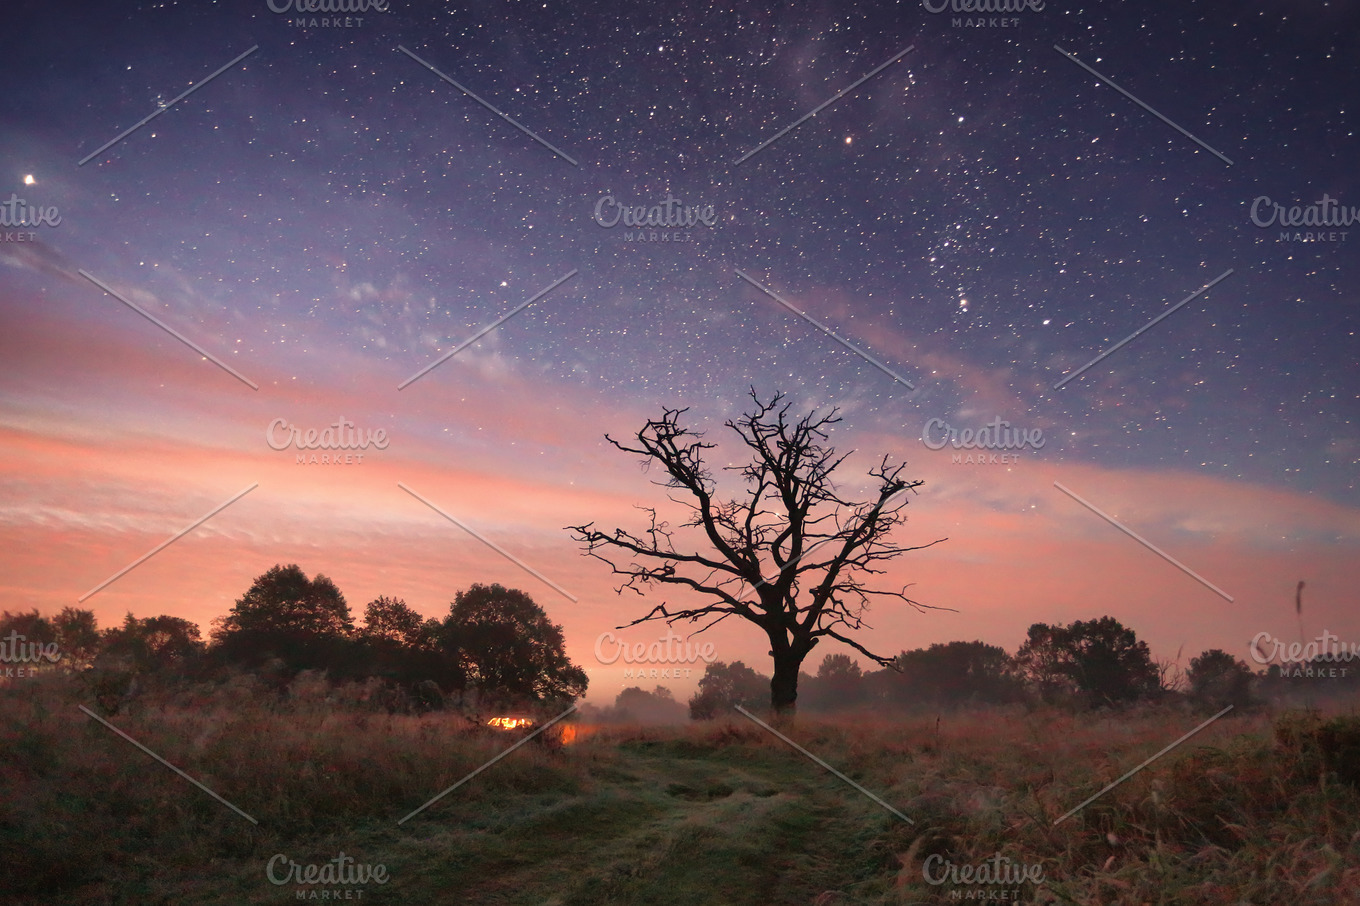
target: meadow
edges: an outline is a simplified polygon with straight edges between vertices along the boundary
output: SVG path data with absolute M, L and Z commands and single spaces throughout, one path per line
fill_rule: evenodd
M 892 904 L 1005 901 L 1094 904 L 1340 904 L 1360 901 L 1360 720 L 1301 708 L 1231 712 L 1057 825 L 1059 818 L 1207 718 L 1184 704 L 1095 713 L 1018 706 L 904 715 L 800 716 L 777 729 L 911 820 L 905 821 L 743 715 L 670 727 L 574 724 L 565 743 L 549 729 L 410 818 L 420 806 L 503 751 L 526 732 L 491 730 L 452 711 L 390 715 L 355 687 L 335 689 L 305 674 L 281 694 L 244 675 L 229 683 L 139 694 L 106 714 L 79 678 L 56 675 L 0 687 L 0 856 L 2 901 L 15 904 L 262 904 L 333 901 L 434 904 L 760 904 Z M 234 811 L 81 710 L 81 704 L 222 797 Z M 974 883 L 1006 870 L 1019 883 Z

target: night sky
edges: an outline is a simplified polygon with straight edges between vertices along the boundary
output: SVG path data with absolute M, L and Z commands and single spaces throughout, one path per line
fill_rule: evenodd
M 276 561 L 334 577 L 355 611 L 385 593 L 435 617 L 470 583 L 498 581 L 528 590 L 566 629 L 570 652 L 606 693 L 622 681 L 591 654 L 597 634 L 642 614 L 647 604 L 615 596 L 605 567 L 582 556 L 562 526 L 588 521 L 641 528 L 634 504 L 664 502 L 660 488 L 601 435 L 627 436 L 668 405 L 719 437 L 756 391 L 784 391 L 799 409 L 840 407 L 845 490 L 864 493 L 864 471 L 891 451 L 927 482 L 910 506 L 904 542 L 950 541 L 901 560 L 886 585 L 914 582 L 912 597 L 959 613 L 876 608 L 863 641 L 882 653 L 974 637 L 1015 650 L 1030 623 L 1117 616 L 1166 659 L 1220 646 L 1244 658 L 1257 631 L 1297 638 L 1292 589 L 1305 578 L 1304 631 L 1360 641 L 1354 558 L 1360 530 L 1359 224 L 1260 228 L 1251 214 L 1330 200 L 1360 210 L 1360 12 L 1344 3 L 1059 3 L 1007 14 L 932 13 L 917 2 L 756 5 L 499 3 L 471 6 L 392 0 L 390 12 L 350 13 L 351 28 L 320 25 L 337 14 L 272 12 L 265 1 L 91 4 L 59 1 L 10 3 L 0 111 L 0 196 L 60 210 L 59 224 L 0 229 L 1 608 L 58 610 L 251 484 L 252 492 L 85 602 L 105 624 L 169 612 L 208 624 Z M 348 465 L 300 465 L 265 442 L 271 419 L 318 430 L 342 417 L 391 441 Z M 1045 439 L 1011 464 L 964 465 L 920 442 L 928 419 L 974 430 L 998 418 Z M 666 231 L 674 241 L 639 242 L 593 216 L 606 195 L 625 205 L 712 207 L 712 222 Z M 1055 480 L 1232 596 L 1231 603 L 1054 488 Z M 723 624 L 719 657 L 768 668 L 757 631 Z M 560 594 L 400 490 L 399 481 L 569 591 Z M 238 372 L 239 380 L 97 286 L 82 270 Z M 1059 388 L 1053 385 L 1230 270 L 1230 274 Z M 555 283 L 554 288 L 415 381 L 402 382 Z M 756 286 L 756 282 L 885 367 L 880 370 Z M 239 62 L 173 104 L 176 96 L 250 50 Z M 163 112 L 103 151 L 100 147 L 168 103 Z

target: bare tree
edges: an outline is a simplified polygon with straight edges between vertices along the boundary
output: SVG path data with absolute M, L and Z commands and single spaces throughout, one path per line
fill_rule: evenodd
M 590 555 L 610 565 L 614 574 L 627 577 L 618 590 L 631 589 L 640 595 L 651 584 L 683 586 L 712 600 L 705 604 L 671 610 L 664 601 L 628 627 L 650 620 L 705 622 L 696 635 L 734 614 L 758 626 L 769 639 L 774 668 L 770 703 L 780 713 L 794 710 L 800 664 L 824 636 L 841 641 L 883 666 L 894 667 L 893 659 L 874 654 L 851 637 L 865 626 L 862 618 L 872 596 L 897 598 L 921 610 L 936 609 L 909 599 L 904 592 L 868 588 L 866 580 L 885 571 L 878 565 L 906 552 L 932 546 L 904 547 L 889 542 L 886 535 L 905 519 L 906 495 L 924 482 L 902 479 L 903 465 L 891 466 L 887 456 L 868 473 L 879 485 L 874 500 L 854 503 L 840 496 L 830 477 L 846 458 L 825 444 L 829 428 L 840 421 L 835 410 L 820 416 L 815 411 L 792 422 L 782 393 L 763 403 L 752 388 L 753 409 L 738 420 L 726 422 L 753 454 L 749 464 L 725 467 L 741 474 L 747 488 L 744 496 L 725 501 L 715 499 L 716 485 L 704 462 L 705 451 L 717 446 L 679 423 L 687 409 L 667 409 L 638 432 L 636 447 L 605 437 L 621 451 L 644 456 L 644 465 L 660 464 L 667 477 L 655 483 L 683 493 L 669 498 L 690 512 L 679 528 L 699 530 L 703 537 L 699 550 L 677 550 L 675 530 L 650 507 L 638 507 L 650 515 L 650 525 L 640 536 L 621 528 L 608 532 L 596 530 L 593 523 L 569 527 Z

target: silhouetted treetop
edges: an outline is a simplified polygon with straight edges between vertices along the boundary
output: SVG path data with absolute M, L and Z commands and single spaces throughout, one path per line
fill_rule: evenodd
M 286 634 L 347 637 L 355 630 L 349 608 L 340 591 L 330 579 L 320 574 L 310 580 L 297 564 L 277 565 L 256 579 L 226 617 L 219 620 L 211 635 L 216 642 L 237 633 L 282 633 Z
M 439 631 L 439 644 L 443 650 L 457 658 L 469 681 L 483 688 L 497 690 L 508 695 L 530 697 L 539 701 L 572 700 L 583 696 L 589 683 L 585 672 L 569 660 L 561 627 L 550 620 L 546 612 L 526 593 L 498 585 L 473 584 L 467 591 L 458 592 Z

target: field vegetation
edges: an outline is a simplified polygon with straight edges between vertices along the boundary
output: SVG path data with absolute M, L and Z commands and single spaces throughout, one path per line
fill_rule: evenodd
M 404 823 L 400 820 L 526 735 L 489 729 L 466 707 L 395 713 L 375 681 L 334 685 L 307 671 L 280 686 L 243 672 L 225 681 L 145 688 L 110 714 L 96 706 L 92 676 L 54 673 L 0 687 L 0 839 L 6 903 L 255 904 L 342 899 L 397 903 L 522 904 L 887 904 L 998 901 L 1098 904 L 1336 904 L 1357 902 L 1360 866 L 1360 719 L 1349 709 L 1247 708 L 1232 711 L 1056 826 L 1057 819 L 1206 719 L 1205 710 L 1184 700 L 1094 710 L 1035 703 L 908 711 L 757 716 L 912 820 L 904 821 L 739 712 L 671 726 L 584 723 L 577 714 L 509 754 Z M 270 859 L 322 866 L 343 854 L 358 865 L 385 866 L 386 884 L 271 884 Z M 929 876 L 983 863 L 1042 866 L 1042 884 L 928 884 Z M 111 724 L 259 822 L 249 821 L 114 732 Z

